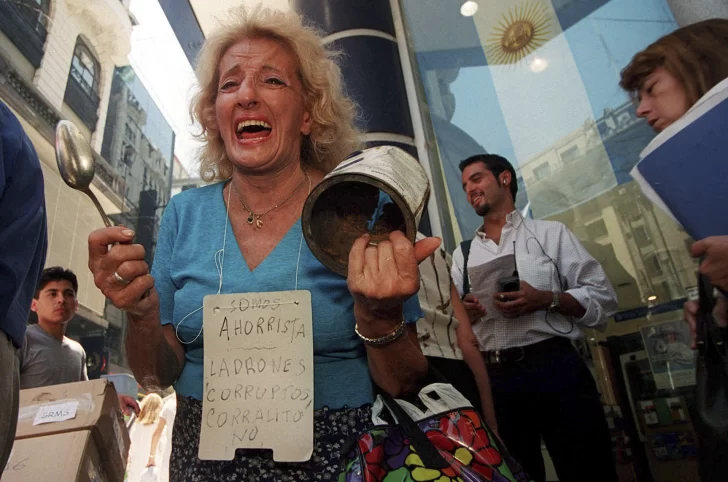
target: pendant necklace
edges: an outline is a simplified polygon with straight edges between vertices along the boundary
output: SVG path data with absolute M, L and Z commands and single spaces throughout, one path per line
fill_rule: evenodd
M 245 203 L 236 188 L 231 179 L 231 186 L 239 200 L 242 206 L 249 214 L 246 222 L 250 225 L 255 225 L 255 227 L 259 229 L 263 227 L 262 217 L 289 201 L 301 188 L 304 184 L 306 180 L 310 180 L 309 176 L 306 169 L 302 169 L 305 176 L 292 192 L 284 199 L 267 210 L 259 214 L 252 211 Z

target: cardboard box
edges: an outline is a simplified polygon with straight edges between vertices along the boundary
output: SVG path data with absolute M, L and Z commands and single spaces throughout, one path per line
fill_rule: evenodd
M 112 384 L 106 380 L 89 381 L 30 389 L 20 391 L 20 406 L 16 437 L 16 442 L 25 439 L 78 431 L 90 431 L 106 474 L 111 482 L 123 482 L 130 442 L 129 436 L 118 401 L 118 396 Z M 47 459 L 46 465 L 53 466 L 52 459 Z M 38 418 L 43 420 L 38 420 L 46 423 L 34 424 Z
M 10 458 L 1 476 L 3 482 L 57 481 L 70 482 L 105 482 L 109 481 L 102 467 L 99 453 L 90 430 L 84 430 L 53 435 L 16 440 L 13 446 Z

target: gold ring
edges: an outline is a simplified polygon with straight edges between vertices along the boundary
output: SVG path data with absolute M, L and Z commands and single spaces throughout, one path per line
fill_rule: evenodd
M 370 240 L 367 244 L 368 248 L 369 246 L 373 247 L 377 247 L 378 243 L 371 241 Z

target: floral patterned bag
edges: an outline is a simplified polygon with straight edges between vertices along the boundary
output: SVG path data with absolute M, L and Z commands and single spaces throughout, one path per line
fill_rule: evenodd
M 508 453 L 504 445 L 486 426 L 467 400 L 448 384 L 432 384 L 420 391 L 422 402 L 432 401 L 433 393 L 440 406 L 453 404 L 459 397 L 463 402 L 460 407 L 432 414 L 433 403 L 424 403 L 429 408 L 424 414 L 413 405 L 403 401 L 396 401 L 386 394 L 380 395 L 373 408 L 375 423 L 383 421 L 378 412 L 387 409 L 398 424 L 378 424 L 343 449 L 342 471 L 338 477 L 340 482 L 529 482 L 528 477 L 520 466 Z

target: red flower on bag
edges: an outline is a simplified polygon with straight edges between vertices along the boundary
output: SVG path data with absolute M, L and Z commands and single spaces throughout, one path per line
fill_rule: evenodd
M 427 432 L 426 433 L 430 441 L 441 451 L 445 451 L 452 454 L 455 450 L 457 448 L 454 442 L 438 429 L 434 429 Z
M 371 449 L 374 445 L 374 439 L 371 433 L 367 432 L 362 436 L 360 438 L 358 442 L 358 443 L 363 451 L 370 451 Z
M 489 435 L 480 422 L 479 416 L 466 410 L 458 413 L 452 413 L 440 419 L 439 430 L 428 431 L 428 436 L 439 449 L 445 450 L 457 458 L 463 465 L 472 467 L 472 469 L 486 477 L 488 481 L 492 479 L 493 473 L 503 462 L 501 455 L 497 449 L 491 445 Z M 468 455 L 462 449 L 467 449 Z
M 384 447 L 381 445 L 375 445 L 376 441 L 369 432 L 360 438 L 359 442 L 359 447 L 364 458 L 366 470 L 365 477 L 365 482 L 381 482 L 387 474 L 387 470 L 383 467 L 384 453 Z

